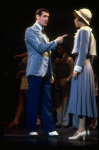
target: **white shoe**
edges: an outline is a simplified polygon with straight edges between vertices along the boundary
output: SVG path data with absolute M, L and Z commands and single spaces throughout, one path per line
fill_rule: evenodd
M 59 135 L 57 131 L 54 131 L 47 133 L 51 136 L 58 136 Z
M 77 131 L 78 135 L 67 138 L 70 140 L 76 140 L 82 137 L 83 140 L 85 140 L 86 136 L 86 131 L 80 132 Z
M 36 132 L 29 132 L 29 135 L 32 135 L 35 136 L 39 134 Z

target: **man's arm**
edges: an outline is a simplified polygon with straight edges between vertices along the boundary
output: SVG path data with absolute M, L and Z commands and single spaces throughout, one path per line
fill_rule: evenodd
M 62 43 L 63 41 L 63 39 L 66 35 L 67 37 L 67 34 L 57 38 L 57 39 L 48 43 L 42 43 L 42 40 L 40 40 L 38 35 L 37 31 L 33 30 L 32 28 L 28 28 L 26 31 L 25 36 L 25 41 L 27 42 L 28 41 L 35 50 L 39 53 L 43 53 L 50 50 L 55 50 L 58 43 Z
M 39 53 L 44 53 L 45 51 L 54 50 L 55 50 L 57 45 L 55 41 L 54 41 L 47 43 L 42 43 L 42 39 L 41 41 L 37 33 L 38 32 L 34 30 L 30 28 L 29 27 L 26 31 L 25 37 L 26 39 L 25 38 L 26 42 L 27 42 Z
M 68 78 L 66 79 L 69 81 L 70 81 L 73 73 L 74 62 L 72 58 L 70 56 L 67 61 L 69 65 L 70 69 L 70 74 Z
M 16 60 L 20 58 L 22 58 L 29 55 L 28 54 L 26 51 L 25 53 L 17 55 L 14 56 L 14 60 L 15 58 Z

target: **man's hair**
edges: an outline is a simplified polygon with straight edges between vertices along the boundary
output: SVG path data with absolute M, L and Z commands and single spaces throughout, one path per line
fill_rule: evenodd
M 41 16 L 42 14 L 42 12 L 46 12 L 49 13 L 48 9 L 44 8 L 41 8 L 37 10 L 35 14 L 35 17 L 37 15 Z

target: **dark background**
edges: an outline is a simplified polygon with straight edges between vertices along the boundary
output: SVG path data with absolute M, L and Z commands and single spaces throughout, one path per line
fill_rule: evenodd
M 13 120 L 15 113 L 18 100 L 18 96 L 20 84 L 20 80 L 16 80 L 16 75 L 18 71 L 18 65 L 19 61 L 15 61 L 14 59 L 14 55 L 19 54 L 26 52 L 25 42 L 24 41 L 25 31 L 28 27 L 33 25 L 35 22 L 35 11 L 40 8 L 45 8 L 49 9 L 50 15 L 50 19 L 48 25 L 45 29 L 46 33 L 50 40 L 54 40 L 58 36 L 60 36 L 64 34 L 68 34 L 68 38 L 66 38 L 64 42 L 66 42 L 67 47 L 66 47 L 69 52 L 71 52 L 73 45 L 73 37 L 76 30 L 74 23 L 74 17 L 73 15 L 74 9 L 78 10 L 82 8 L 86 8 L 90 9 L 93 15 L 93 18 L 91 22 L 91 27 L 93 28 L 93 32 L 97 41 L 97 53 L 98 51 L 98 1 L 91 1 L 87 3 L 83 1 L 77 1 L 79 2 L 71 1 L 70 2 L 64 1 L 34 1 L 35 2 L 29 1 L 31 2 L 27 1 L 25 2 L 21 2 L 15 3 L 17 2 L 9 3 L 11 2 L 4 3 L 3 1 L 1 15 L 3 19 L 3 50 L 1 47 L 1 51 L 4 53 L 1 56 L 2 60 L 3 68 L 3 99 L 4 108 L 3 110 L 5 118 L 4 121 L 10 122 Z M 52 62 L 53 60 L 54 62 L 54 56 L 53 58 Z

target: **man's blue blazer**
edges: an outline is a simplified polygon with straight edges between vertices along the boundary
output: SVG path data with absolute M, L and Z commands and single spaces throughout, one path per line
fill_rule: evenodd
M 30 75 L 41 77 L 44 77 L 45 76 L 48 69 L 48 64 L 50 64 L 50 79 L 52 76 L 52 70 L 51 61 L 51 57 L 47 56 L 50 55 L 51 55 L 51 50 L 55 50 L 57 45 L 56 42 L 57 41 L 53 41 L 49 42 L 49 40 L 46 35 L 46 38 L 45 35 L 44 35 L 36 24 L 36 23 L 31 27 L 27 28 L 25 34 L 25 40 L 27 48 L 28 56 L 28 60 L 26 72 L 26 76 L 28 77 Z

